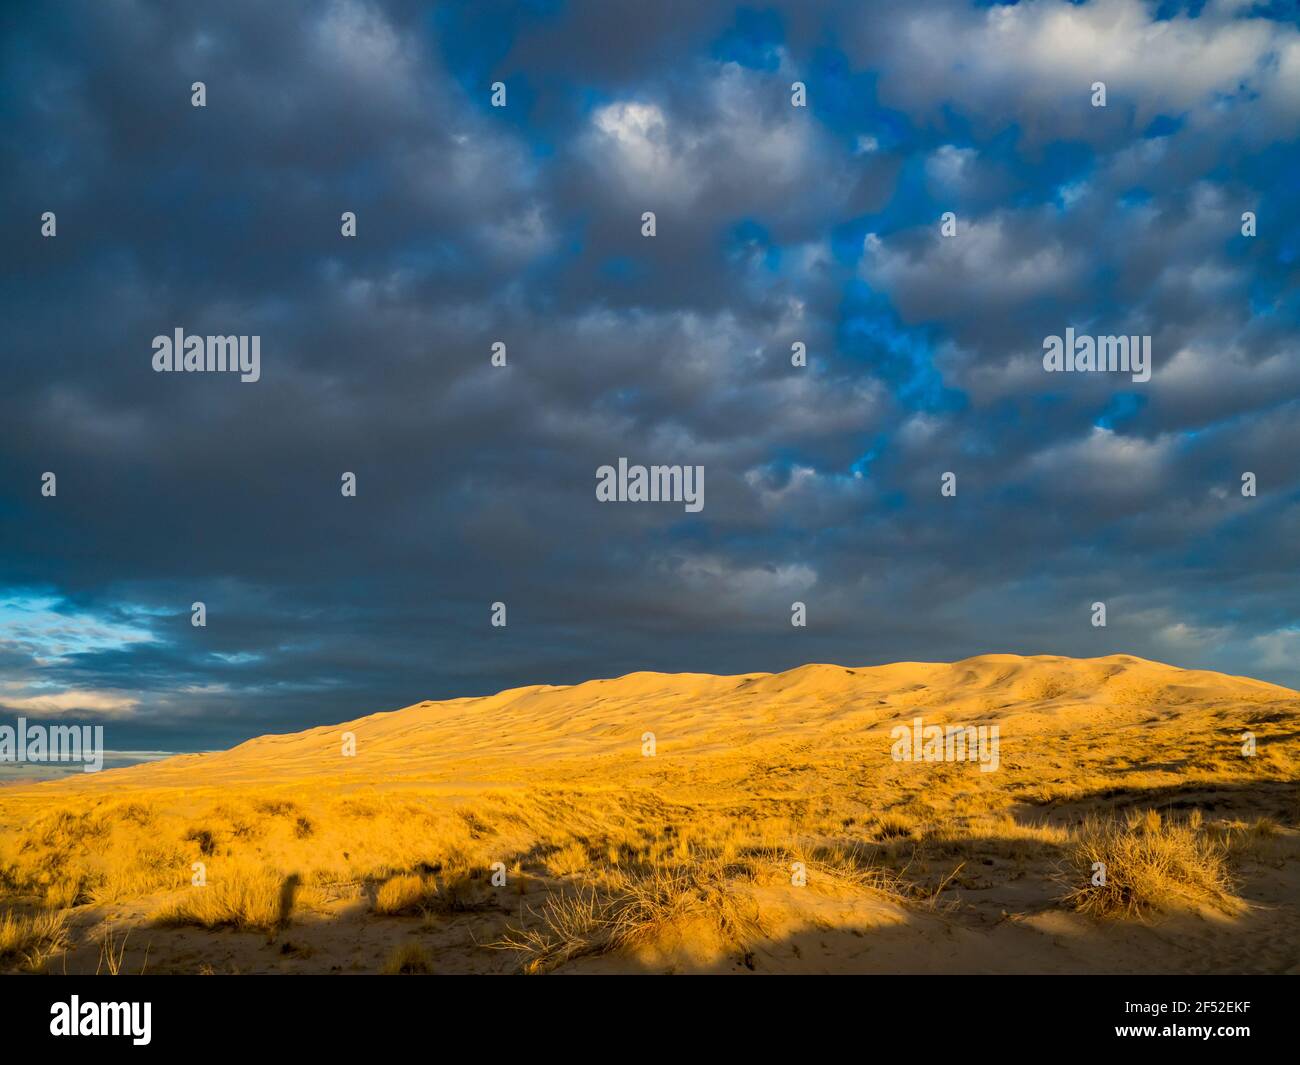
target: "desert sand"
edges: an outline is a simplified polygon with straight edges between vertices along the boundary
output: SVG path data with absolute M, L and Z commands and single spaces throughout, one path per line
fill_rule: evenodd
M 987 655 L 949 664 L 912 662 L 865 668 L 813 664 L 774 675 L 643 674 L 414 705 L 296 734 L 264 736 L 229 750 L 0 789 L 0 970 L 61 973 L 577 972 L 1112 973 L 1300 972 L 1300 692 L 1245 678 L 1183 669 L 1122 655 L 1091 659 Z M 997 725 L 1000 741 L 996 770 L 968 761 L 895 761 L 890 731 L 921 717 L 926 725 Z M 1093 884 L 1096 861 L 1105 863 L 1106 884 Z

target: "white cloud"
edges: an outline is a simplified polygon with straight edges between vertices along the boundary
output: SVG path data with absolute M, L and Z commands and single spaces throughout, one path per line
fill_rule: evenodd
M 398 101 L 412 92 L 415 83 L 416 57 L 381 11 L 369 5 L 351 0 L 336 0 L 325 11 L 315 26 L 313 41 L 320 59 L 334 74 L 351 80 L 360 88 L 385 94 Z
M 748 607 L 763 604 L 773 596 L 784 596 L 809 590 L 817 583 L 817 573 L 811 566 L 800 563 L 759 566 L 738 565 L 720 556 L 697 556 L 675 560 L 671 566 L 677 579 L 694 594 L 706 594 L 713 601 L 737 607 Z
M 0 699 L 0 706 L 12 711 L 40 715 L 55 715 L 76 712 L 100 716 L 117 717 L 128 716 L 139 704 L 139 699 L 92 690 L 68 690 L 55 694 L 37 695 L 21 697 L 6 696 Z
M 1102 496 L 1121 496 L 1137 493 L 1156 493 L 1170 485 L 1169 465 L 1175 453 L 1175 440 L 1172 434 L 1152 439 L 1121 435 L 1109 429 L 1094 426 L 1085 437 L 1052 446 L 1034 455 L 1028 463 L 1031 469 L 1050 478 L 1051 482 L 1067 492 L 1079 491 Z
M 958 220 L 958 236 L 949 238 L 941 237 L 937 219 L 930 234 L 903 233 L 886 241 L 872 234 L 866 238 L 860 272 L 867 281 L 890 292 L 908 316 L 926 316 L 959 306 L 1007 305 L 1056 291 L 1080 278 L 1086 265 L 1086 254 L 1057 240 L 1035 244 L 1030 235 L 1036 225 L 1030 216 L 1003 212 L 978 220 Z
M 887 71 L 881 82 L 881 99 L 914 112 L 931 112 L 948 101 L 1001 122 L 1016 118 L 1028 139 L 1102 135 L 1107 115 L 1088 104 L 1093 82 L 1106 82 L 1109 112 L 1133 107 L 1140 125 L 1158 114 L 1178 114 L 1231 97 L 1254 101 L 1280 121 L 1300 114 L 1300 36 L 1293 27 L 1262 19 L 1238 17 L 1233 4 L 1212 4 L 1197 18 L 1155 19 L 1155 5 L 1135 0 L 1097 0 L 1080 6 L 1060 0 L 1028 0 L 1015 6 L 994 6 L 978 12 L 946 4 L 923 6 L 864 25 L 860 48 L 864 62 L 883 62 Z
M 925 163 L 926 174 L 934 190 L 941 193 L 959 192 L 967 183 L 978 156 L 977 152 L 970 148 L 961 148 L 948 144 L 940 147 L 928 156 Z
M 581 148 L 594 170 L 609 182 L 619 196 L 648 210 L 670 203 L 678 211 L 700 200 L 726 204 L 729 211 L 803 212 L 823 209 L 846 194 L 851 185 L 844 169 L 825 165 L 833 150 L 819 124 L 809 118 L 807 111 L 790 107 L 788 91 L 778 80 L 732 63 L 707 65 L 695 100 L 673 102 L 647 97 L 617 100 L 594 110 Z
M 1300 628 L 1290 627 L 1253 637 L 1250 644 L 1256 653 L 1256 668 L 1263 669 L 1294 670 L 1300 659 Z

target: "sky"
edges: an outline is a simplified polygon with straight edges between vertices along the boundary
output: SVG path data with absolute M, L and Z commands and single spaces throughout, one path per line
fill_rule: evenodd
M 1300 22 L 1294 5 L 1236 0 L 832 3 L 380 2 L 165 4 L 108 1 L 7 6 L 0 18 L 0 315 L 0 718 L 99 723 L 116 751 L 201 750 L 434 699 L 650 670 L 729 673 L 1009 654 L 1129 655 L 1300 686 L 1300 340 Z M 597 501 L 597 468 L 618 462 L 704 466 L 705 506 Z M 1150 336 L 1152 378 L 1044 371 L 1044 337 L 1077 334 Z M 259 335 L 261 377 L 153 371 L 154 336 Z

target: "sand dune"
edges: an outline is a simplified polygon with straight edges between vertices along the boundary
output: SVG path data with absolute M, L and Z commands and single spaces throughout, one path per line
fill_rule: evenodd
M 221 753 L 178 757 L 76 781 L 89 787 L 158 786 L 229 783 L 272 783 L 300 777 L 383 777 L 408 774 L 419 780 L 500 780 L 500 774 L 527 777 L 539 762 L 549 765 L 571 758 L 638 756 L 642 732 L 655 731 L 662 755 L 669 750 L 686 758 L 707 756 L 718 744 L 729 748 L 770 738 L 790 742 L 824 736 L 825 731 L 887 729 L 923 710 L 927 721 L 1021 721 L 1026 731 L 1140 719 L 1153 709 L 1208 708 L 1298 699 L 1296 692 L 1252 679 L 1178 668 L 1129 656 L 1079 660 L 1048 656 L 987 655 L 952 663 L 900 663 L 863 669 L 813 663 L 782 673 L 736 675 L 637 673 L 570 686 L 537 685 L 503 691 L 492 696 L 423 703 L 294 734 L 263 736 Z M 340 762 L 341 736 L 348 731 L 357 737 L 357 759 Z
M 1291 971 L 1300 966 L 1297 846 L 1300 693 L 1258 681 L 1116 655 L 1097 659 L 987 655 L 956 662 L 855 667 L 815 664 L 772 675 L 635 674 L 569 686 L 536 685 L 482 697 L 430 702 L 290 735 L 260 737 L 232 749 L 0 791 L 0 901 L 24 921 L 53 907 L 67 924 L 42 947 L 4 954 L 6 968 L 102 969 L 107 929 L 129 937 L 125 966 L 147 947 L 150 971 L 555 970 L 640 971 Z M 1001 752 L 994 772 L 969 761 L 896 761 L 892 737 L 919 717 L 926 725 L 997 726 Z M 1113 867 L 1108 894 L 1089 884 L 1094 851 Z M 1245 732 L 1256 736 L 1255 754 L 1242 754 Z

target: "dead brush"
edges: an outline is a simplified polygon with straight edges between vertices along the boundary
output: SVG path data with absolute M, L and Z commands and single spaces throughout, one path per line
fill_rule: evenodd
M 69 939 L 66 913 L 48 910 L 29 916 L 8 912 L 0 916 L 0 966 L 9 966 L 17 963 L 30 971 L 39 971 L 51 956 L 65 949 Z
M 519 958 L 523 971 L 530 974 L 545 972 L 578 957 L 605 952 L 613 948 L 611 915 L 614 901 L 591 886 L 582 886 L 572 893 L 558 893 L 548 896 L 539 913 L 528 906 L 528 914 L 539 923 L 541 927 L 509 929 L 502 939 L 486 945 L 494 949 L 512 950 Z
M 292 892 L 286 892 L 288 881 L 274 871 L 251 867 L 234 867 L 205 885 L 187 887 L 179 897 L 161 906 L 152 917 L 158 926 L 194 926 L 211 930 L 228 926 L 241 931 L 258 931 L 272 934 L 288 923 L 292 902 Z
M 1139 918 L 1176 909 L 1209 905 L 1227 913 L 1238 913 L 1244 904 L 1234 895 L 1226 846 L 1207 831 L 1197 810 L 1185 819 L 1164 818 L 1154 809 L 1129 814 L 1124 820 L 1087 818 L 1067 854 L 1071 870 L 1065 874 L 1074 885 L 1083 880 L 1088 886 L 1071 888 L 1062 898 L 1064 905 L 1096 918 Z M 1104 872 L 1103 883 L 1092 882 Z
M 437 885 L 432 877 L 410 874 L 391 877 L 377 888 L 372 911 L 380 916 L 396 916 L 417 914 L 427 907 L 428 903 L 437 896 Z
M 666 929 L 688 920 L 705 919 L 712 923 L 725 940 L 743 946 L 764 934 L 758 908 L 749 894 L 734 890 L 737 881 L 752 880 L 752 871 L 746 866 L 714 859 L 685 865 L 655 865 L 641 874 L 629 877 L 614 901 L 611 939 L 617 947 L 632 946 L 655 938 Z
M 1275 819 L 1265 816 L 1248 823 L 1240 822 L 1219 822 L 1209 830 L 1235 864 L 1250 861 L 1268 864 L 1280 869 L 1294 852 L 1294 847 L 1282 827 Z
M 628 870 L 604 869 L 601 889 L 587 884 L 570 893 L 551 894 L 540 911 L 528 910 L 541 927 L 510 930 L 503 939 L 489 946 L 516 951 L 525 972 L 541 973 L 580 956 L 601 954 L 651 941 L 668 929 L 689 920 L 707 919 L 726 940 L 742 945 L 764 934 L 756 905 L 749 897 L 734 890 L 735 881 L 748 870 L 713 860 L 687 864 L 647 863 Z
M 729 861 L 720 855 L 697 857 L 689 862 L 649 861 L 601 870 L 598 879 L 601 885 L 585 884 L 572 891 L 552 893 L 539 911 L 528 909 L 537 926 L 513 929 L 491 947 L 516 951 L 526 973 L 544 972 L 573 959 L 651 943 L 672 929 L 694 921 L 706 921 L 723 940 L 743 950 L 767 934 L 759 906 L 746 886 L 771 878 L 787 878 L 792 861 L 803 861 L 810 875 L 807 883 L 837 884 L 903 898 L 895 875 L 870 863 L 865 853 L 837 851 L 813 854 L 766 847 Z
M 420 944 L 412 943 L 395 948 L 386 961 L 382 971 L 386 975 L 425 975 L 433 972 L 433 964 L 428 954 Z
M 71 877 L 62 877 L 47 886 L 45 892 L 45 902 L 48 908 L 55 910 L 60 910 L 74 907 L 87 900 L 89 893 L 85 890 L 81 878 Z
M 760 870 L 790 869 L 795 862 L 801 862 L 809 887 L 845 887 L 885 895 L 904 902 L 912 896 L 900 874 L 879 864 L 876 851 L 858 843 L 842 844 L 801 843 L 789 848 L 772 848 L 752 853 L 758 860 Z
M 377 890 L 372 908 L 374 913 L 381 916 L 400 916 L 467 913 L 496 909 L 499 905 L 494 893 L 482 896 L 481 885 L 466 871 L 444 872 L 441 876 L 430 874 L 401 874 L 388 878 Z
M 579 841 L 574 841 L 556 849 L 545 859 L 546 870 L 553 876 L 561 877 L 579 874 L 591 864 L 587 847 Z
M 129 930 L 119 940 L 111 923 L 106 923 L 100 939 L 100 954 L 96 969 L 95 975 L 104 974 L 114 976 L 122 975 L 126 949 L 130 934 Z M 144 974 L 148 961 L 148 948 L 146 948 L 145 956 L 139 974 Z

